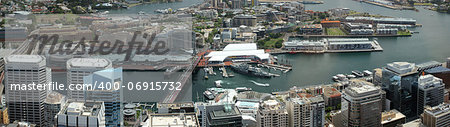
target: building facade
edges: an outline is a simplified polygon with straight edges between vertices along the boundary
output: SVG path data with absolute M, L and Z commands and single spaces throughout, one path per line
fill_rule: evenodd
M 444 103 L 434 107 L 426 107 L 423 114 L 421 115 L 421 119 L 423 124 L 428 127 L 446 127 L 450 126 L 450 104 L 449 104 Z
M 275 100 L 269 100 L 265 101 L 261 104 L 259 112 L 257 116 L 257 122 L 259 127 L 275 127 L 273 126 L 280 127 L 285 127 L 289 126 L 288 118 L 288 113 L 286 109 L 282 107 L 280 103 Z
M 420 76 L 418 80 L 418 93 L 417 100 L 418 98 L 417 110 L 417 114 L 419 115 L 423 113 L 424 107 L 428 105 L 429 106 L 433 107 L 443 103 L 444 99 L 444 86 L 445 86 L 442 81 L 443 80 L 438 78 L 431 75 L 423 75 L 425 76 Z
M 388 64 L 383 68 L 382 73 L 382 88 L 386 93 L 386 98 L 390 103 L 390 109 L 396 109 L 406 116 L 408 121 L 412 120 L 417 118 L 417 91 L 418 73 L 414 63 L 402 62 L 394 62 Z
M 380 89 L 374 86 L 370 83 L 365 81 L 352 81 L 351 85 L 343 91 L 342 96 L 342 103 L 341 112 L 343 125 L 353 127 L 357 126 L 372 127 L 377 127 L 381 126 L 382 101 L 382 94 Z
M 51 69 L 46 67 L 45 57 L 37 55 L 10 55 L 5 60 L 6 64 L 5 65 L 6 97 L 7 105 L 9 116 L 10 121 L 26 121 L 37 125 L 38 126 L 44 126 L 45 119 L 44 116 L 44 102 L 46 97 L 50 90 L 46 88 L 36 89 L 28 89 L 24 90 L 20 89 L 20 85 L 37 84 L 49 84 L 51 81 Z
M 67 61 L 67 84 L 83 84 L 83 77 L 91 74 L 94 72 L 105 69 L 110 68 L 112 68 L 112 62 L 106 59 L 88 58 L 74 58 Z M 84 91 L 69 90 L 68 92 L 67 90 L 68 99 L 76 99 L 80 100 L 85 99 Z
M 104 111 L 105 106 L 104 106 L 103 102 L 91 101 L 87 101 L 85 102 L 69 102 L 67 106 L 63 107 L 63 109 L 56 115 L 57 121 L 57 126 L 60 127 L 83 126 L 84 127 L 105 127 L 105 120 L 104 122 L 105 116 Z
M 288 111 L 289 117 L 289 126 L 292 127 L 320 127 L 324 126 L 325 114 L 325 103 L 322 97 L 318 96 L 314 97 L 307 98 L 305 97 L 297 98 L 293 98 L 289 101 L 288 101 L 286 106 Z

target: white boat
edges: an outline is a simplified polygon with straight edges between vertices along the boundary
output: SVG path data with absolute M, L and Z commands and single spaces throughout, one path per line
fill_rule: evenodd
M 215 81 L 215 83 L 216 87 L 221 88 L 222 87 L 221 84 L 221 80 L 219 80 Z
M 356 76 L 351 74 L 346 76 L 346 77 L 350 79 L 351 78 L 356 78 Z
M 371 71 L 365 70 L 363 71 L 364 75 L 369 76 L 373 74 Z

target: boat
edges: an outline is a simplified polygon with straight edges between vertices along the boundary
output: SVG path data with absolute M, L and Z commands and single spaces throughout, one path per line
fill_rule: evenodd
M 337 76 L 339 81 L 343 81 L 348 80 L 346 76 L 343 74 L 338 74 L 337 73 L 336 78 Z
M 354 75 L 358 77 L 362 77 L 365 75 L 363 73 L 357 70 L 353 70 L 352 73 Z
M 369 76 L 373 74 L 371 71 L 365 70 L 363 72 L 365 76 Z
M 338 81 L 340 79 L 336 76 L 334 76 L 332 77 L 333 81 Z
M 244 63 L 238 63 L 240 64 L 235 64 L 231 65 L 231 69 L 239 73 L 245 74 L 252 75 L 257 77 L 270 78 L 275 75 L 273 75 L 271 74 L 262 70 L 260 69 L 262 68 L 252 67 L 251 65 Z
M 141 15 L 145 14 L 145 12 L 141 11 L 139 11 L 138 14 Z
M 255 84 L 255 85 L 267 87 L 271 85 L 267 83 L 259 83 L 255 81 L 251 80 L 249 81 Z
M 203 77 L 206 79 L 210 78 L 206 75 Z
M 252 88 L 242 87 L 238 87 L 234 89 L 238 92 L 251 91 L 252 91 Z
M 214 98 L 214 94 L 207 90 L 203 92 L 203 95 L 209 100 L 215 99 Z
M 351 74 L 350 75 L 346 75 L 347 78 L 351 79 L 352 78 L 356 78 L 356 76 Z
M 217 80 L 216 82 L 215 80 L 215 84 L 217 88 L 221 88 L 222 87 L 221 84 L 221 80 Z
M 231 73 L 229 73 L 228 75 L 229 77 L 233 77 L 235 76 Z

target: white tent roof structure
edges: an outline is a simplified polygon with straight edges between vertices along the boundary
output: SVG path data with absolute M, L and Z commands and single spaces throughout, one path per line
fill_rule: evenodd
M 236 56 L 256 56 L 260 58 L 261 59 L 269 59 L 270 54 L 264 52 L 264 50 L 258 50 L 256 44 L 257 43 L 247 43 L 243 44 L 230 44 L 226 46 L 223 50 L 224 51 L 213 51 L 209 53 L 206 57 L 210 57 L 211 58 L 207 61 L 224 61 L 227 57 Z

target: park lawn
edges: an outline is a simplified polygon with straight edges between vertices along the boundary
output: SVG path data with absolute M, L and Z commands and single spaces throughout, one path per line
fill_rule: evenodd
M 264 44 L 264 48 L 268 49 L 272 48 L 276 48 L 275 47 L 276 42 L 281 40 L 282 41 L 284 40 L 281 38 L 272 39 L 274 38 L 270 39 L 270 40 L 265 42 Z
M 415 6 L 432 6 L 434 4 L 430 3 L 414 3 Z
M 346 35 L 345 31 L 344 33 L 340 28 L 328 28 L 326 29 L 327 35 Z
M 411 32 L 409 31 L 398 31 L 397 35 L 411 35 Z

